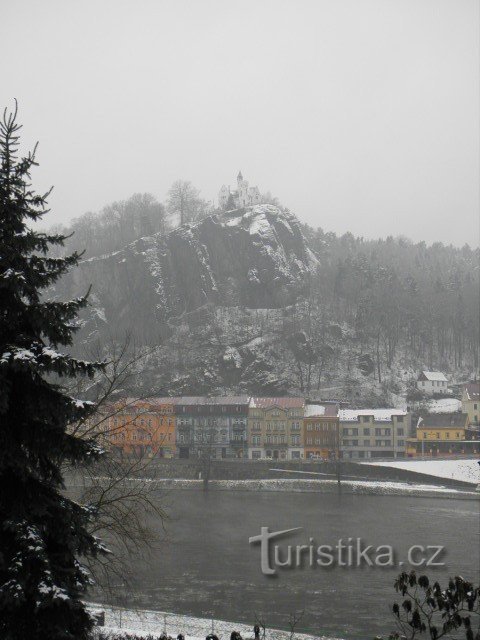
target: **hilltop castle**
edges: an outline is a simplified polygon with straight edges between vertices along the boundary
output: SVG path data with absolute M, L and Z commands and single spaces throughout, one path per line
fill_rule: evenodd
M 220 190 L 218 198 L 219 204 L 219 208 L 223 209 L 238 208 L 243 208 L 252 205 L 259 204 L 261 201 L 261 195 L 257 186 L 249 187 L 248 181 L 244 180 L 241 171 L 240 171 L 237 177 L 237 190 L 233 191 L 230 190 L 230 186 L 223 185 Z

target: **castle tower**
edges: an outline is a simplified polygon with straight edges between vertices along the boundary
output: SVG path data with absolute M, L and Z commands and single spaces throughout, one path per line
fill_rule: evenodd
M 242 183 L 243 181 L 243 176 L 241 171 L 239 171 L 237 178 L 237 184 L 239 188 Z

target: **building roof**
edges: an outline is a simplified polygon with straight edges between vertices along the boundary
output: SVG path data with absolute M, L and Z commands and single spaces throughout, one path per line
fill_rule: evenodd
M 146 406 L 144 405 L 152 406 L 164 404 L 177 404 L 181 401 L 181 397 L 149 397 L 143 398 L 125 397 L 127 398 L 122 398 L 112 403 L 117 406 L 121 406 L 126 408 L 130 407 L 134 408 L 138 406 Z
M 464 413 L 456 412 L 455 413 L 435 414 L 431 414 L 419 419 L 417 426 L 417 428 L 463 428 L 467 426 L 468 420 L 468 414 Z
M 480 400 L 480 382 L 472 382 L 464 385 L 464 390 L 467 400 Z
M 422 371 L 419 376 L 419 380 L 424 379 L 431 381 L 443 381 L 448 382 L 447 378 L 446 377 L 442 372 L 436 371 Z
M 332 404 L 323 405 L 321 404 L 306 404 L 304 412 L 304 417 L 336 417 L 338 414 L 338 409 L 336 405 Z
M 252 397 L 250 400 L 250 408 L 268 408 L 276 406 L 283 409 L 296 408 L 303 408 L 305 404 L 304 398 L 294 397 Z
M 349 422 L 358 421 L 359 416 L 373 416 L 376 422 L 391 422 L 392 416 L 403 416 L 407 415 L 407 411 L 393 408 L 384 408 L 380 409 L 347 410 L 340 410 L 339 415 L 340 421 Z
M 203 396 L 187 396 L 178 398 L 177 404 L 186 405 L 206 405 L 210 406 L 215 405 L 249 405 L 249 398 L 246 394 L 241 396 L 217 396 L 213 397 Z

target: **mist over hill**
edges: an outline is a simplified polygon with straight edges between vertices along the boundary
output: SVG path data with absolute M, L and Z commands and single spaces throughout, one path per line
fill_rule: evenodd
M 76 222 L 66 250 L 86 248 L 85 258 L 77 269 L 62 280 L 52 294 L 62 298 L 80 295 L 92 284 L 91 305 L 84 315 L 76 346 L 78 350 L 98 339 L 119 339 L 127 330 L 134 334 L 137 348 L 159 347 L 147 358 L 135 381 L 138 390 L 148 393 L 203 393 L 248 392 L 258 394 L 297 393 L 327 397 L 341 397 L 360 405 L 400 402 L 409 381 L 419 368 L 437 368 L 462 381 L 478 369 L 479 315 L 479 250 L 390 238 L 375 241 L 330 233 L 301 224 L 293 214 L 278 206 L 266 204 L 228 212 L 208 212 L 197 222 L 170 230 L 164 208 L 149 195 L 137 195 L 121 207 Z

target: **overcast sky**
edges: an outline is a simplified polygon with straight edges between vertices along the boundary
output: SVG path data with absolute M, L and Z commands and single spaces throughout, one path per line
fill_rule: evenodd
M 25 143 L 40 141 L 34 184 L 40 188 L 54 185 L 48 222 L 62 222 L 137 192 L 151 192 L 163 201 L 171 183 L 178 177 L 192 181 L 207 199 L 215 199 L 222 183 L 234 185 L 238 170 L 262 191 L 270 191 L 304 221 L 327 230 L 371 237 L 405 235 L 417 240 L 478 244 L 479 186 L 479 0 L 18 0 L 2 1 L 0 27 L 0 104 L 10 106 L 18 98 Z

